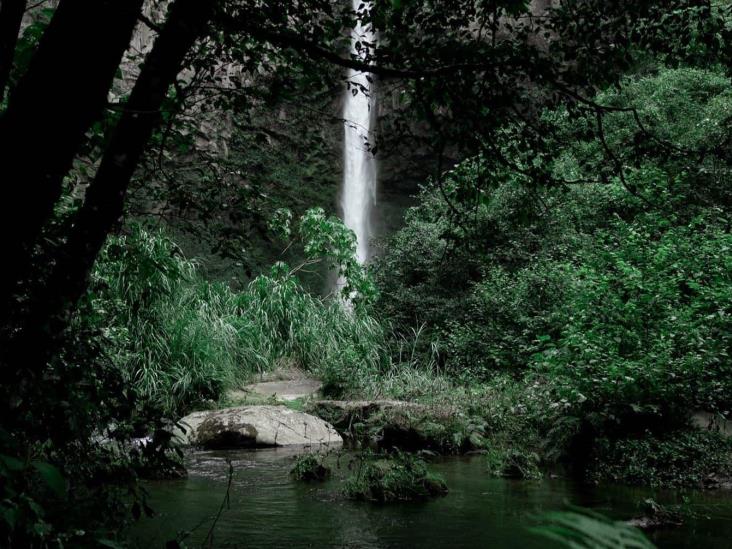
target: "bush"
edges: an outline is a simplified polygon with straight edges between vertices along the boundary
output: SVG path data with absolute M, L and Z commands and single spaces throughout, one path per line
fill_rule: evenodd
M 93 312 L 84 321 L 97 323 L 104 330 L 106 352 L 143 397 L 160 405 L 167 414 L 181 415 L 195 406 L 208 406 L 217 400 L 224 390 L 236 382 L 241 349 L 239 343 L 239 312 L 235 295 L 225 285 L 205 283 L 198 278 L 195 263 L 184 258 L 175 244 L 162 233 L 147 232 L 141 226 L 133 226 L 130 234 L 110 239 L 94 269 L 89 297 Z
M 602 440 L 617 441 L 649 433 L 661 439 L 686 427 L 690 410 L 698 408 L 728 414 L 732 403 L 732 335 L 732 249 L 729 139 L 732 98 L 726 75 L 712 71 L 662 68 L 623 80 L 622 86 L 598 94 L 594 100 L 615 109 L 603 115 L 602 143 L 594 109 L 579 106 L 545 113 L 546 149 L 516 151 L 511 128 L 498 133 L 492 147 L 511 152 L 509 156 L 518 168 L 542 168 L 545 182 L 565 182 L 557 186 L 537 185 L 519 170 L 512 171 L 486 155 L 468 159 L 445 175 L 441 184 L 424 187 L 418 205 L 406 215 L 406 226 L 392 238 L 373 269 L 382 290 L 378 307 L 402 334 L 421 324 L 425 343 L 418 348 L 419 359 L 432 362 L 433 349 L 437 352 L 436 366 L 452 378 L 489 384 L 506 373 L 526 384 L 544 383 L 547 408 L 531 417 L 553 455 L 576 458 Z M 497 447 L 514 448 L 501 438 Z M 623 177 L 615 171 L 620 163 Z
M 664 486 L 702 487 L 714 487 L 718 482 L 728 480 L 732 473 L 732 440 L 717 433 L 689 430 L 672 432 L 660 437 L 654 437 L 651 432 L 640 438 L 625 438 L 617 440 L 602 438 L 597 442 L 592 458 L 589 478 L 596 481 L 607 480 L 632 484 Z
M 470 213 L 470 223 L 456 227 L 450 220 L 450 207 L 442 198 L 442 191 L 436 185 L 425 187 L 420 195 L 420 205 L 407 212 L 404 227 L 386 244 L 383 255 L 375 261 L 374 272 L 380 291 L 377 307 L 402 335 L 408 336 L 415 326 L 424 326 L 421 344 L 417 350 L 422 361 L 430 361 L 436 350 L 439 365 L 451 373 L 485 379 L 498 371 L 516 371 L 524 368 L 535 351 L 537 336 L 560 331 L 561 319 L 556 317 L 555 310 L 561 299 L 565 285 L 563 266 L 554 262 L 560 246 L 568 247 L 565 236 L 573 234 L 563 227 L 570 221 L 560 216 L 556 219 L 538 216 L 541 206 L 536 193 L 520 186 L 516 180 L 510 179 L 492 187 Z M 464 162 L 457 170 L 447 174 L 443 187 L 451 200 L 458 200 L 459 190 L 489 176 L 481 157 Z
M 710 214 L 684 226 L 668 226 L 665 219 L 650 214 L 637 217 L 632 223 L 617 221 L 610 229 L 597 232 L 597 247 L 580 252 L 576 279 L 566 305 L 566 323 L 560 339 L 547 342 L 547 349 L 536 358 L 535 364 L 556 380 L 564 397 L 578 407 L 577 413 L 592 420 L 596 413 L 598 421 L 619 423 L 627 419 L 641 429 L 639 418 L 661 417 L 683 419 L 684 413 L 693 408 L 729 410 L 732 385 L 728 358 L 732 352 L 732 272 L 728 254 L 732 241 L 723 221 Z
M 543 475 L 539 466 L 540 459 L 538 454 L 534 451 L 512 447 L 494 446 L 488 449 L 487 456 L 488 469 L 490 474 L 499 477 L 518 479 L 535 480 L 541 479 Z

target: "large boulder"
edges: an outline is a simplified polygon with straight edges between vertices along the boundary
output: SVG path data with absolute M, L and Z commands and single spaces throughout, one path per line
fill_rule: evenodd
M 311 402 L 306 405 L 307 411 L 330 423 L 346 438 L 365 444 L 373 445 L 383 448 L 398 448 L 408 451 L 428 450 L 441 453 L 463 453 L 481 449 L 485 447 L 484 428 L 481 420 L 468 417 L 451 407 L 441 406 L 428 406 L 423 404 L 403 401 L 381 399 L 356 401 L 324 400 Z
M 309 403 L 306 409 L 310 412 L 324 419 L 339 428 L 346 428 L 356 423 L 366 421 L 373 417 L 385 414 L 393 415 L 402 414 L 423 414 L 427 409 L 426 405 L 404 401 L 380 399 L 376 400 L 320 400 Z
M 691 413 L 691 424 L 698 429 L 717 432 L 728 437 L 732 437 L 732 420 L 727 419 L 719 414 L 717 414 L 707 411 L 697 410 Z
M 182 429 L 178 429 L 174 435 L 180 444 L 203 447 L 208 449 L 225 448 L 246 448 L 325 444 L 330 445 L 341 445 L 343 440 L 330 424 L 317 417 L 282 406 L 246 406 L 210 411 L 195 412 L 183 418 L 179 423 Z

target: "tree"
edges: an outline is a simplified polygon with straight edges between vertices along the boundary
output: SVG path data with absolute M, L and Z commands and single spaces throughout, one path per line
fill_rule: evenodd
M 150 136 L 161 120 L 161 107 L 180 71 L 187 53 L 206 28 L 217 2 L 202 2 L 198 0 L 177 0 L 172 6 L 167 20 L 146 59 L 120 120 L 114 130 L 94 178 L 88 187 L 85 199 L 75 218 L 68 238 L 57 253 L 56 263 L 43 290 L 33 303 L 27 324 L 36 348 L 45 356 L 53 349 L 52 338 L 58 335 L 57 325 L 63 328 L 65 318 L 87 287 L 89 273 L 107 237 L 122 214 L 128 185 Z M 38 345 L 40 337 L 47 345 Z
M 68 172 L 91 124 L 101 116 L 109 89 L 141 11 L 143 0 L 62 0 L 51 21 L 26 72 L 11 92 L 7 108 L 0 119 L 0 149 L 3 155 L 2 166 L 3 199 L 0 203 L 0 245 L 4 251 L 6 267 L 0 275 L 0 307 L 6 315 L 18 283 L 27 275 L 34 245 L 62 193 L 63 179 Z
M 6 0 L 0 6 L 0 103 L 4 98 L 8 79 L 10 75 L 15 48 L 23 17 L 26 7 L 26 0 Z
M 535 150 L 541 148 L 544 129 L 536 115 L 540 107 L 563 101 L 582 101 L 582 91 L 612 80 L 631 63 L 638 33 L 663 15 L 652 2 L 617 2 L 610 8 L 601 2 L 571 2 L 551 7 L 507 0 L 483 6 L 463 0 L 447 7 L 419 1 L 361 5 L 358 12 L 321 0 L 293 4 L 273 0 L 269 2 L 222 2 L 209 36 L 215 46 L 201 49 L 196 64 L 214 64 L 220 58 L 233 59 L 254 72 L 268 56 L 306 64 L 309 58 L 366 71 L 384 78 L 401 79 L 409 100 L 410 113 L 428 120 L 432 128 L 431 140 L 440 154 L 448 145 L 465 155 L 484 149 L 487 157 L 540 183 L 548 183 L 548 175 L 539 163 L 521 165 L 495 145 L 492 135 L 508 122 L 523 130 L 519 140 Z M 62 183 L 92 121 L 99 117 L 104 99 L 140 11 L 141 2 L 77 2 L 62 0 L 27 72 L 12 93 L 8 108 L 0 120 L 0 147 L 8 151 L 5 175 L 23 173 L 25 184 L 10 184 L 0 210 L 4 225 L 0 233 L 9 266 L 0 276 L 0 303 L 6 303 L 28 275 L 34 245 L 62 192 Z M 106 236 L 121 216 L 127 187 L 152 132 L 160 120 L 160 109 L 190 49 L 203 32 L 217 2 L 196 8 L 187 0 L 177 0 L 145 65 L 117 127 L 113 129 L 97 172 L 65 243 L 53 253 L 55 265 L 44 289 L 34 291 L 26 324 L 32 334 L 61 332 L 67 321 L 62 313 L 70 311 L 84 290 L 88 272 Z M 379 31 L 379 47 L 362 41 L 362 56 L 345 57 L 337 53 L 345 41 L 341 31 L 359 17 Z M 71 79 L 79 88 L 61 87 L 59 107 L 41 97 L 58 82 Z M 705 4 L 699 0 L 675 0 L 680 8 Z M 20 220 L 11 222 L 13 212 L 24 212 Z M 582 22 L 595 19 L 599 25 L 589 27 Z

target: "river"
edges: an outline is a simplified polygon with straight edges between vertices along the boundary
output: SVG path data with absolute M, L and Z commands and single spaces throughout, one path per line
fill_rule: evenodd
M 229 458 L 234 471 L 230 494 L 230 507 L 221 514 L 214 530 L 214 547 L 287 548 L 324 547 L 371 548 L 537 548 L 554 546 L 526 530 L 540 513 L 560 509 L 567 503 L 589 507 L 618 519 L 626 519 L 638 514 L 639 503 L 650 496 L 661 503 L 683 506 L 686 516 L 683 527 L 654 532 L 650 537 L 660 548 L 728 548 L 732 546 L 732 493 L 716 491 L 665 491 L 619 486 L 585 486 L 566 480 L 521 481 L 491 478 L 486 473 L 484 457 L 442 458 L 430 467 L 445 478 L 450 491 L 446 497 L 424 502 L 379 505 L 345 500 L 340 494 L 340 479 L 348 473 L 348 456 L 340 458 L 341 467 L 328 482 L 320 484 L 297 483 L 288 476 L 296 451 L 285 449 L 192 453 L 187 458 L 189 477 L 184 480 L 151 482 L 146 485 L 156 517 L 143 519 L 130 530 L 133 547 L 160 547 L 183 532 L 193 531 L 184 541 L 187 547 L 200 547 L 226 494 Z

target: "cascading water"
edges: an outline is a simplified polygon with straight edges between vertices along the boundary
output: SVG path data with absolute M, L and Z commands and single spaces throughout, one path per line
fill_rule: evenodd
M 370 147 L 373 143 L 372 134 L 372 123 L 374 119 L 376 103 L 372 85 L 367 74 L 349 68 L 348 79 L 349 84 L 346 89 L 343 112 L 345 129 L 344 142 L 344 169 L 341 199 L 341 206 L 345 225 L 355 232 L 357 240 L 357 260 L 363 264 L 369 257 L 369 241 L 372 235 L 371 220 L 376 190 L 376 162 Z M 361 59 L 365 58 L 364 46 L 374 47 L 376 38 L 370 24 L 365 25 L 359 20 L 352 31 L 351 38 L 351 53 Z M 352 0 L 352 5 L 355 12 L 364 4 L 363 0 Z

